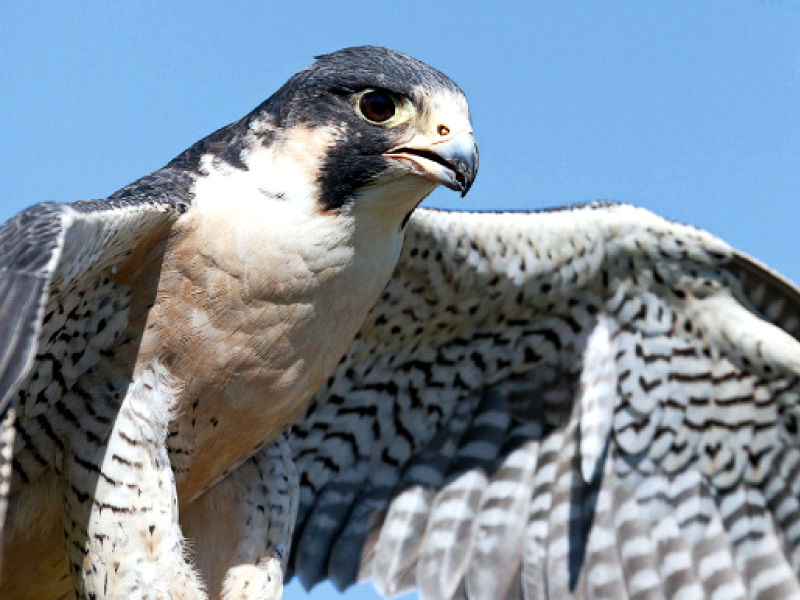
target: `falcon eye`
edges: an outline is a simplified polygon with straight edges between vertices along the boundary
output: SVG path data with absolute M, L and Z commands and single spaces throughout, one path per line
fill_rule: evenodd
M 360 111 L 364 118 L 375 123 L 384 123 L 390 119 L 395 115 L 397 107 L 394 98 L 386 92 L 377 90 L 372 90 L 365 93 L 361 96 L 358 105 Z

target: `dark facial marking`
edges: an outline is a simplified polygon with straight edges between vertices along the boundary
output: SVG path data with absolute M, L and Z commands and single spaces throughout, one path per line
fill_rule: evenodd
M 170 162 L 167 167 L 199 174 L 200 159 L 205 154 L 215 154 L 215 159 L 237 169 L 246 169 L 240 154 L 250 145 L 251 123 L 256 120 L 268 121 L 276 129 L 300 126 L 308 128 L 337 128 L 338 137 L 325 159 L 319 180 L 321 195 L 320 202 L 324 210 L 336 210 L 353 198 L 357 191 L 375 180 L 390 164 L 381 154 L 397 145 L 404 126 L 390 127 L 379 125 L 393 116 L 396 106 L 392 97 L 404 97 L 420 108 L 421 98 L 413 97 L 420 92 L 448 89 L 457 94 L 462 93 L 455 83 L 442 73 L 407 55 L 381 47 L 364 46 L 344 49 L 317 57 L 317 62 L 297 73 L 269 98 L 244 118 L 218 130 L 195 144 Z M 277 135 L 269 128 L 262 128 L 260 143 L 269 146 Z M 358 115 L 355 110 L 360 111 L 371 123 Z

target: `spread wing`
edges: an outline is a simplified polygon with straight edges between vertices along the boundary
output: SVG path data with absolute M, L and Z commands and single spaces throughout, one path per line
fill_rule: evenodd
M 156 230 L 167 230 L 169 225 L 187 206 L 188 174 L 165 169 L 144 178 L 117 193 L 108 200 L 79 202 L 68 204 L 43 203 L 31 207 L 18 214 L 0 228 L 0 421 L 0 525 L 4 520 L 11 486 L 17 397 L 26 377 L 46 353 L 48 360 L 59 361 L 75 350 L 68 341 L 46 338 L 47 325 L 43 328 L 48 302 L 59 307 L 55 320 L 90 321 L 93 317 L 82 311 L 81 306 L 103 304 L 102 298 L 93 298 L 109 288 L 96 285 L 99 274 L 116 264 Z M 108 305 L 106 318 L 111 318 L 114 306 Z
M 411 219 L 403 254 L 394 277 L 336 371 L 292 429 L 290 438 L 300 478 L 301 496 L 291 567 L 307 587 L 328 576 L 340 588 L 368 578 L 388 597 L 416 586 L 423 598 L 800 598 L 800 405 L 800 292 L 788 282 L 707 234 L 629 206 L 597 204 L 541 213 L 469 214 L 421 211 Z

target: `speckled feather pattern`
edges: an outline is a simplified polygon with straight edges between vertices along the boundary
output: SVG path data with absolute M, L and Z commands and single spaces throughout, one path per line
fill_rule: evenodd
M 125 292 L 113 288 L 103 273 L 120 260 L 151 230 L 174 219 L 180 211 L 176 197 L 182 187 L 184 207 L 190 200 L 181 177 L 173 177 L 160 201 L 128 195 L 110 200 L 81 202 L 70 205 L 40 204 L 20 213 L 0 229 L 0 284 L 3 300 L 0 328 L 4 350 L 0 359 L 0 408 L 4 425 L 0 449 L 0 522 L 4 521 L 13 478 L 22 482 L 39 473 L 49 458 L 61 457 L 63 448 L 43 414 L 53 406 L 66 407 L 59 397 L 75 380 L 78 374 L 90 368 L 98 359 L 104 343 L 108 342 L 124 319 Z M 72 412 L 59 410 L 58 422 L 67 426 L 59 435 L 80 430 Z M 28 444 L 30 433 L 41 429 L 48 435 L 38 436 L 40 443 Z M 60 293 L 71 289 L 75 296 Z
M 702 231 L 663 220 L 641 209 L 619 205 L 587 205 L 563 211 L 521 214 L 460 214 L 419 210 L 409 223 L 405 248 L 395 275 L 341 363 L 289 435 L 300 479 L 300 507 L 291 567 L 307 586 L 328 576 L 341 588 L 365 578 L 389 596 L 416 586 L 424 598 L 800 598 L 800 442 L 797 425 L 800 393 L 799 293 L 791 285 Z

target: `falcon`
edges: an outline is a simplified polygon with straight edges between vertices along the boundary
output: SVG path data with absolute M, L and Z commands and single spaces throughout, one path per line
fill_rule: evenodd
M 0 516 L 5 512 L 1 598 L 66 597 L 140 599 L 262 598 L 279 596 L 296 508 L 296 479 L 286 438 L 281 436 L 335 367 L 393 272 L 411 211 L 439 184 L 466 194 L 475 179 L 478 161 L 465 95 L 447 76 L 408 56 L 380 47 L 357 47 L 321 56 L 244 118 L 209 135 L 165 166 L 101 201 L 35 205 L 19 214 L 0 229 Z M 246 509 L 217 507 L 206 491 L 226 492 Z M 199 524 L 194 515 L 219 508 L 219 515 Z
M 169 335 L 160 344 L 194 367 L 203 392 L 162 413 L 160 431 L 150 426 L 153 392 L 181 399 L 187 384 L 169 372 L 152 370 L 137 380 L 125 372 L 126 335 L 105 343 L 120 311 L 112 306 L 124 269 L 94 257 L 124 255 L 122 229 L 87 211 L 72 235 L 39 218 L 13 226 L 6 243 L 37 268 L 61 310 L 40 309 L 29 294 L 5 295 L 16 316 L 1 321 L 3 334 L 30 354 L 6 354 L 7 435 L 16 431 L 14 460 L 5 465 L 11 488 L 2 596 L 48 598 L 67 593 L 67 567 L 42 552 L 43 539 L 60 551 L 59 527 L 86 534 L 67 538 L 67 555 L 94 596 L 187 597 L 200 586 L 159 590 L 156 575 L 170 569 L 169 586 L 202 579 L 210 598 L 278 598 L 282 582 L 296 575 L 307 588 L 326 578 L 340 588 L 368 579 L 387 597 L 416 587 L 423 599 L 800 598 L 800 291 L 786 279 L 709 234 L 624 204 L 594 203 L 538 212 L 472 213 L 398 209 L 394 231 L 402 231 L 402 250 L 387 285 L 378 285 L 355 337 L 290 417 L 288 429 L 266 428 L 241 463 L 234 461 L 191 496 L 184 492 L 203 453 L 224 456 L 261 424 L 258 411 L 239 417 L 237 400 L 248 397 L 241 384 L 230 384 L 231 396 L 216 393 L 238 369 L 242 336 L 253 346 L 253 328 L 223 335 L 208 316 L 262 305 L 238 279 L 211 293 L 203 286 L 149 292 L 157 299 L 138 331 L 156 321 Z M 159 565 L 130 561 L 121 549 L 112 562 L 94 562 L 99 547 L 155 548 L 138 524 L 155 514 L 174 477 L 177 493 L 171 552 L 159 547 Z M 55 422 L 104 456 L 92 486 L 63 483 L 82 471 L 41 465 L 26 447 L 39 438 L 40 457 L 66 456 L 46 430 Z M 422 159 L 455 167 L 445 171 L 444 182 L 464 189 L 474 176 L 474 150 L 466 142 L 442 160 L 419 148 L 399 162 L 417 175 Z M 220 134 L 205 141 L 206 163 L 243 178 L 258 173 L 250 162 L 237 168 L 227 138 Z M 66 380 L 81 360 L 72 343 L 97 356 L 82 378 L 125 382 L 123 396 Z M 180 295 L 200 298 L 213 309 L 189 321 L 202 340 L 178 331 L 188 310 L 165 314 Z M 380 199 L 362 192 L 332 211 L 360 225 L 359 201 Z M 337 287 L 326 308 L 358 300 L 359 287 Z M 114 457 L 139 461 L 148 476 L 135 481 Z M 273 383 L 258 408 L 274 419 L 273 404 L 281 387 Z M 136 589 L 118 587 L 121 569 L 139 569 Z M 198 178 L 190 158 L 180 158 L 173 168 Z M 149 254 L 142 248 L 126 259 L 144 270 Z M 275 355 L 254 348 L 253 362 L 272 365 Z M 115 420 L 99 443 L 94 428 L 103 418 Z M 283 349 L 293 331 L 285 327 L 271 339 Z M 199 436 L 209 417 L 232 419 L 227 431 L 221 421 Z M 177 570 L 171 562 L 188 555 L 194 570 Z M 91 337 L 74 343 L 77 317 Z M 144 446 L 158 448 L 141 459 L 128 453 Z M 167 276 L 169 245 L 156 262 Z M 307 361 L 318 360 L 318 347 L 303 346 Z M 279 240 L 288 217 L 268 231 Z M 109 299 L 88 309 L 85 296 Z M 206 398 L 225 407 L 212 416 Z M 304 376 L 309 365 L 304 362 L 289 378 Z M 123 498 L 138 512 L 122 514 Z M 283 249 L 281 268 L 295 254 Z M 145 188 L 159 190 L 163 174 Z M 30 274 L 24 284 L 45 286 Z M 156 246 L 144 236 L 133 245 Z M 287 369 L 271 374 L 284 383 Z M 46 238 L 54 250 L 40 254 Z M 125 482 L 117 490 L 105 477 Z

